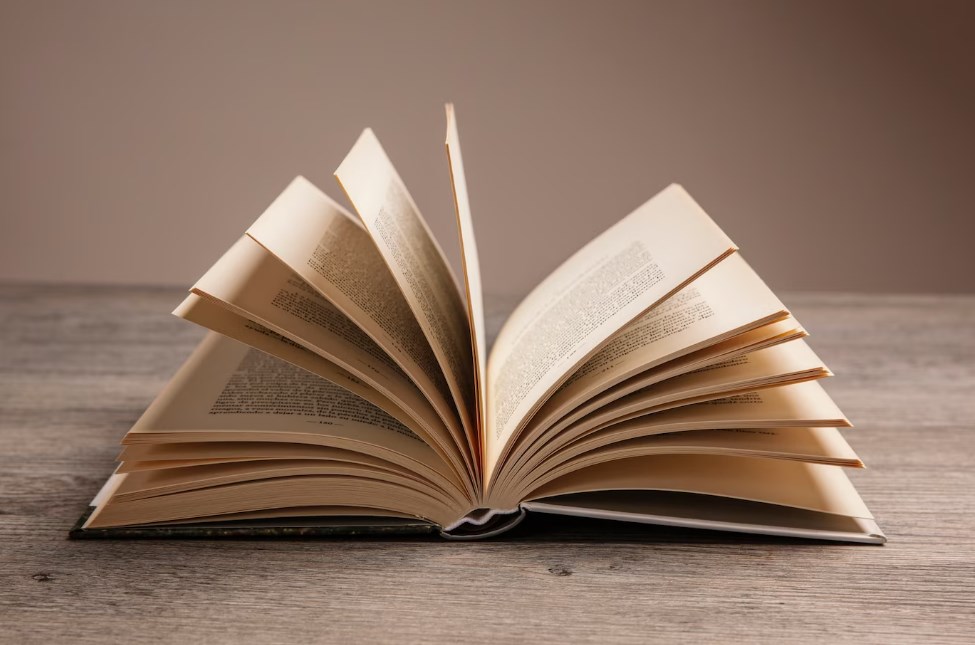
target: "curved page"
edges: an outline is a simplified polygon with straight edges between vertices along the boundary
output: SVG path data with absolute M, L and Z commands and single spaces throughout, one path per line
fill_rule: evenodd
M 402 423 L 432 447 L 454 471 L 453 480 L 473 494 L 473 490 L 462 457 L 442 428 L 435 424 L 431 426 L 405 407 L 401 397 L 387 395 L 369 383 L 371 379 L 363 379 L 330 360 L 328 356 L 318 353 L 267 327 L 227 309 L 224 305 L 191 293 L 174 313 L 185 319 L 295 365 L 342 387 L 386 412 Z
M 479 443 L 474 427 L 474 363 L 467 310 L 446 260 L 415 203 L 372 130 L 366 128 L 335 172 L 335 176 L 353 204 L 418 322 L 444 373 L 471 445 Z
M 469 455 L 468 444 L 447 383 L 435 356 L 410 308 L 368 233 L 354 217 L 304 178 L 298 176 L 249 229 L 246 234 L 264 247 L 350 318 L 386 352 L 408 375 L 430 402 L 464 454 Z
M 852 517 L 872 518 L 871 514 L 840 467 L 772 459 L 721 456 L 680 455 L 641 457 L 594 466 L 568 475 L 532 493 L 532 499 L 572 493 L 602 490 L 664 490 L 706 494 L 776 504 Z
M 514 449 L 516 455 L 526 449 L 550 428 L 586 402 L 594 399 L 614 386 L 637 374 L 789 315 L 784 306 L 738 253 L 722 261 L 675 294 L 616 334 L 597 352 L 583 364 L 556 390 L 533 416 L 523 433 L 517 438 Z M 512 465 L 506 462 L 504 470 Z
M 410 414 L 424 429 L 423 435 L 430 437 L 456 463 L 454 455 L 461 460 L 461 472 L 473 473 L 465 459 L 466 453 L 460 449 L 437 415 L 436 411 L 411 379 L 375 341 L 333 304 L 250 237 L 244 236 L 227 251 L 193 287 L 193 292 L 214 299 L 236 313 L 268 327 L 336 363 L 369 384 Z
M 529 483 L 525 483 L 515 494 L 518 498 L 530 496 L 532 491 L 573 472 L 604 463 L 646 456 L 692 454 L 755 457 L 790 460 L 847 467 L 863 467 L 862 463 L 836 428 L 765 428 L 761 429 L 738 428 L 726 430 L 708 430 L 681 432 L 637 438 L 591 451 L 562 464 Z
M 404 425 L 386 413 L 345 389 L 295 366 L 216 333 L 210 333 L 124 438 L 123 444 L 178 443 L 197 441 L 269 441 L 317 443 L 364 452 L 406 467 L 417 462 L 447 475 L 452 471 L 437 453 Z
M 516 309 L 499 333 L 488 363 L 488 395 L 486 472 L 489 482 L 497 465 L 528 418 L 567 377 L 623 327 L 677 291 L 737 248 L 682 187 L 673 184 L 581 249 L 544 280 Z
M 450 170 L 464 273 L 473 352 L 476 399 L 476 412 L 475 419 L 480 441 L 478 454 L 483 455 L 484 416 L 486 405 L 487 334 L 478 254 L 456 119 L 453 104 L 446 104 L 447 120 L 446 148 Z

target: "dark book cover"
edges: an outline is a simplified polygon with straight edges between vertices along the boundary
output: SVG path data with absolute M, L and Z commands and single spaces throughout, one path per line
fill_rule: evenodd
M 356 516 L 330 517 L 286 518 L 166 525 L 101 528 L 82 528 L 95 507 L 91 505 L 69 532 L 69 539 L 207 539 L 300 538 L 412 536 L 438 536 L 440 531 L 439 526 L 417 519 L 364 517 Z

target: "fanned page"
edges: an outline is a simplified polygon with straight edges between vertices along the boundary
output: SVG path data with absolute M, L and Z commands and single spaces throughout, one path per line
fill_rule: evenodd
M 347 316 L 380 346 L 409 376 L 432 405 L 473 471 L 474 462 L 460 417 L 455 408 L 449 387 L 424 333 L 369 234 L 357 219 L 302 177 L 297 177 L 247 231 L 249 235 Z
M 513 447 L 512 458 L 505 465 L 501 477 L 509 476 L 514 462 L 534 445 L 541 444 L 579 417 L 607 404 L 634 389 L 640 374 L 648 376 L 651 371 L 664 365 L 675 366 L 677 360 L 706 348 L 720 346 L 724 341 L 789 316 L 786 308 L 737 252 L 719 263 L 669 299 L 622 330 L 582 365 L 559 387 L 536 413 Z M 736 344 L 715 353 L 715 359 L 738 348 Z
M 517 308 L 499 333 L 488 362 L 488 397 L 485 469 L 485 481 L 490 482 L 496 468 L 531 415 L 572 372 L 623 327 L 735 251 L 735 245 L 681 187 L 673 184 L 581 249 L 540 284 Z
M 447 123 L 446 148 L 452 183 L 464 273 L 472 342 L 476 396 L 476 426 L 480 435 L 479 454 L 483 454 L 483 444 L 484 412 L 486 408 L 486 374 L 487 358 L 485 317 L 479 260 L 460 144 L 457 122 L 453 105 L 448 103 L 446 107 Z
M 339 506 L 329 514 L 342 514 L 342 505 L 354 508 L 373 507 L 380 516 L 386 511 L 430 518 L 437 522 L 448 522 L 471 506 L 454 475 L 439 456 L 403 424 L 346 389 L 219 334 L 209 334 L 125 438 L 124 443 L 142 456 L 170 461 L 157 451 L 166 446 L 184 446 L 184 456 L 205 457 L 212 463 L 168 463 L 151 474 L 124 474 L 116 479 L 113 495 L 90 517 L 89 526 L 111 526 L 208 518 L 221 519 L 229 514 L 271 511 L 280 516 L 309 514 L 307 507 Z M 256 455 L 236 452 L 241 444 L 263 446 Z M 274 452 L 287 447 L 284 454 Z
M 474 474 L 465 464 L 465 455 L 426 398 L 411 379 L 376 342 L 329 301 L 250 237 L 244 236 L 195 284 L 193 293 L 239 317 L 268 329 L 265 333 L 280 335 L 353 375 L 359 383 L 372 389 L 387 402 L 380 401 L 377 396 L 367 397 L 423 437 L 461 474 L 468 479 Z M 176 314 L 237 339 L 241 336 L 226 332 L 227 325 L 214 315 L 201 319 L 198 304 L 194 307 L 181 307 Z M 293 361 L 288 343 L 264 343 L 261 348 L 278 357 Z M 350 380 L 344 379 L 336 382 L 346 387 Z
M 596 465 L 576 472 L 534 492 L 532 499 L 596 490 L 646 490 L 686 492 L 755 501 L 857 518 L 873 518 L 842 470 L 833 466 L 796 462 L 787 460 L 715 455 L 668 455 L 640 457 Z
M 470 327 L 467 310 L 442 251 L 434 239 L 418 208 L 372 130 L 366 129 L 335 172 L 335 176 L 346 193 L 373 239 L 420 325 L 443 371 L 462 421 L 470 444 L 474 447 L 480 443 L 474 424 L 474 365 Z

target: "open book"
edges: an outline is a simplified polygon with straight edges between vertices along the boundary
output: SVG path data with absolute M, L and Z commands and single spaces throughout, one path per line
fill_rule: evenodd
M 120 465 L 99 494 L 74 537 L 158 535 L 301 535 L 432 532 L 455 538 L 485 537 L 506 531 L 531 512 L 881 544 L 885 539 L 843 470 L 863 465 L 837 430 L 850 424 L 817 381 L 831 373 L 805 342 L 806 331 L 738 253 L 737 248 L 682 187 L 669 186 L 574 254 L 532 291 L 511 314 L 488 353 L 477 251 L 456 121 L 448 104 L 446 146 L 465 275 L 458 283 L 413 199 L 372 130 L 365 130 L 334 174 L 356 212 L 349 212 L 308 181 L 297 177 L 195 285 L 174 313 L 211 331 L 124 439 Z

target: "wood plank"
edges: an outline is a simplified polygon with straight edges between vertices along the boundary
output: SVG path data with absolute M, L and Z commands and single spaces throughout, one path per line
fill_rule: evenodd
M 810 343 L 839 376 L 826 386 L 857 426 L 846 435 L 870 468 L 852 477 L 891 540 L 885 547 L 851 546 L 556 518 L 533 518 L 505 539 L 476 543 L 447 543 L 436 540 L 286 541 L 67 541 L 65 533 L 112 469 L 120 438 L 199 340 L 203 332 L 167 314 L 182 298 L 180 289 L 0 285 L 0 642 L 148 642 L 207 641 L 289 642 L 294 640 L 471 641 L 606 642 L 767 640 L 797 642 L 971 642 L 975 629 L 975 370 L 975 297 L 793 294 L 784 298 L 813 335 Z M 493 327 L 512 303 L 509 299 L 493 299 Z

